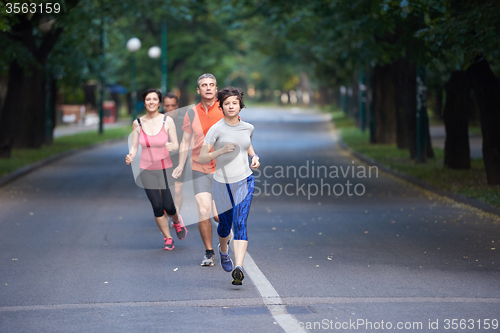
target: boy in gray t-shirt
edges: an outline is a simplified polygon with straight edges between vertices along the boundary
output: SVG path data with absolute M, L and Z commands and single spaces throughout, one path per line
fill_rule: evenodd
M 218 159 L 212 185 L 212 196 L 214 200 L 219 218 L 219 224 L 217 230 L 219 237 L 219 250 L 222 268 L 228 272 L 232 271 L 233 285 L 241 285 L 244 278 L 243 263 L 248 243 L 247 230 L 247 221 L 255 186 L 255 179 L 249 166 L 248 155 L 252 160 L 251 168 L 256 169 L 260 166 L 259 157 L 255 153 L 251 144 L 254 129 L 253 125 L 243 121 L 239 118 L 239 112 L 244 107 L 243 98 L 243 93 L 239 88 L 227 87 L 218 92 L 218 99 L 225 117 L 212 126 L 207 133 L 199 157 L 199 163 L 203 164 Z M 229 255 L 228 243 L 231 227 L 234 231 L 234 240 L 233 245 L 236 266 L 233 271 L 233 263 Z
M 247 151 L 251 144 L 254 128 L 252 124 L 240 120 L 237 125 L 229 125 L 224 118 L 211 127 L 206 136 L 204 142 L 210 144 L 216 150 L 223 148 L 228 143 L 234 143 L 236 147 L 234 151 L 221 155 L 217 158 L 216 170 L 214 174 L 214 180 L 226 184 L 238 182 L 248 177 L 252 172 L 249 166 Z

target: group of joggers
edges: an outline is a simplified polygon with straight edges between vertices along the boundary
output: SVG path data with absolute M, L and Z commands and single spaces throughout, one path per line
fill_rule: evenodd
M 216 78 L 211 74 L 202 74 L 197 81 L 197 92 L 201 98 L 201 102 L 186 112 L 178 112 L 178 97 L 172 93 L 168 93 L 162 102 L 162 94 L 158 89 L 148 89 L 141 94 L 147 114 L 133 121 L 132 140 L 129 153 L 126 157 L 126 164 L 131 164 L 141 147 L 138 182 L 144 188 L 152 206 L 156 222 L 164 236 L 165 243 L 163 250 L 174 250 L 174 242 L 169 229 L 169 217 L 179 239 L 186 238 L 187 230 L 179 213 L 183 201 L 182 188 L 185 172 L 185 166 L 191 145 L 192 182 L 199 215 L 199 231 L 206 250 L 201 266 L 215 266 L 215 253 L 212 246 L 212 231 L 211 214 L 218 224 L 217 231 L 219 238 L 218 248 L 222 267 L 226 272 L 232 272 L 232 284 L 241 285 L 244 278 L 243 263 L 248 243 L 247 230 L 247 221 L 255 185 L 255 181 L 251 168 L 256 169 L 260 166 L 259 159 L 251 144 L 254 126 L 242 120 L 238 115 L 244 106 L 242 90 L 234 87 L 227 87 L 217 92 Z M 229 254 L 229 247 L 233 237 L 234 266 Z M 175 201 L 172 195 L 169 184 L 175 184 Z M 159 113 L 163 101 L 165 114 Z

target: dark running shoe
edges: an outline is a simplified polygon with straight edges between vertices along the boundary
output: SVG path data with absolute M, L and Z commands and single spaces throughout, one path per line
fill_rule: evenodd
M 218 244 L 218 247 L 221 260 L 221 265 L 223 269 L 227 272 L 231 272 L 233 269 L 233 263 L 228 253 L 227 255 L 226 255 L 221 252 L 220 244 Z M 229 247 L 228 250 L 229 252 Z
M 183 220 L 180 214 L 178 214 L 178 223 L 173 223 L 173 226 L 176 230 L 177 235 L 180 240 L 181 238 L 181 240 L 185 238 L 187 233 L 187 229 L 184 224 L 183 221 Z
M 242 285 L 242 281 L 244 278 L 244 272 L 241 266 L 236 266 L 232 273 L 233 280 L 232 283 L 234 285 Z

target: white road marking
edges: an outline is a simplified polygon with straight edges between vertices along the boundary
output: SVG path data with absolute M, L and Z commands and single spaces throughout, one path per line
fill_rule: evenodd
M 262 297 L 264 303 L 267 307 L 275 320 L 286 333 L 299 333 L 308 332 L 298 326 L 298 321 L 295 317 L 288 313 L 286 307 L 282 301 L 280 296 L 256 264 L 249 253 L 247 252 L 245 256 L 244 270 L 252 280 Z

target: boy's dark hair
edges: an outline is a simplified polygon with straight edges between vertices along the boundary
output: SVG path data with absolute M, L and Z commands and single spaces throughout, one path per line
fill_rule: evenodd
M 223 103 L 228 97 L 235 96 L 238 98 L 240 106 L 240 110 L 244 108 L 245 106 L 243 100 L 244 93 L 238 88 L 230 86 L 224 88 L 217 93 L 217 98 L 219 102 L 221 109 L 223 109 Z
M 162 102 L 162 94 L 160 90 L 152 88 L 151 88 L 144 90 L 142 93 L 142 97 L 143 103 L 145 103 L 145 99 L 148 94 L 151 93 L 156 93 L 159 99 L 160 105 Z
M 179 101 L 178 96 L 174 93 L 172 92 L 167 93 L 164 97 L 165 98 L 174 98 L 178 104 Z

